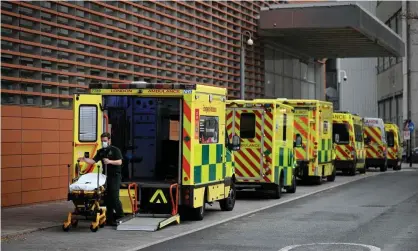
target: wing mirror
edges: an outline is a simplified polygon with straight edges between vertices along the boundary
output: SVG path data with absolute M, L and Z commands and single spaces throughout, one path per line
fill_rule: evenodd
M 241 140 L 239 136 L 235 135 L 232 138 L 232 143 L 228 145 L 229 150 L 234 151 L 240 150 L 241 142 Z
M 300 134 L 297 134 L 294 142 L 294 147 L 302 147 L 302 138 Z
M 338 143 L 340 142 L 339 138 L 339 134 L 335 134 L 335 142 Z

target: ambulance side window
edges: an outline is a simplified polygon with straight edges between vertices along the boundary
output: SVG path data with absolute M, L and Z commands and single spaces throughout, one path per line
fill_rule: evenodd
M 251 139 L 255 137 L 256 123 L 256 118 L 254 113 L 243 113 L 241 114 L 240 123 L 240 137 L 243 139 Z
M 354 124 L 354 125 L 355 141 L 358 142 L 362 142 L 364 140 L 362 134 L 362 129 L 360 125 Z
M 78 136 L 79 142 L 96 142 L 97 140 L 97 118 L 98 114 L 97 107 L 96 105 L 80 105 L 79 110 L 79 134 Z
M 219 139 L 219 117 L 215 116 L 200 116 L 199 129 L 199 143 L 202 144 L 218 143 Z
M 387 135 L 387 141 L 388 147 L 394 147 L 395 142 L 394 133 L 392 131 L 388 131 L 386 137 Z

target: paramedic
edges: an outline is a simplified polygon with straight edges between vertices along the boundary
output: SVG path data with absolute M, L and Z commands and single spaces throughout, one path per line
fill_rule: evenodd
M 120 149 L 110 144 L 110 134 L 106 132 L 101 135 L 102 148 L 98 150 L 96 155 L 91 159 L 83 157 L 79 158 L 80 161 L 83 161 L 89 164 L 94 164 L 101 160 L 103 165 L 107 164 L 107 186 L 106 207 L 106 212 L 107 224 L 110 225 L 115 226 L 116 224 L 115 220 L 123 216 L 123 211 L 121 203 L 119 199 L 119 192 L 121 184 L 121 167 L 123 158 Z M 113 210 L 117 211 L 116 212 L 116 218 L 113 217 Z

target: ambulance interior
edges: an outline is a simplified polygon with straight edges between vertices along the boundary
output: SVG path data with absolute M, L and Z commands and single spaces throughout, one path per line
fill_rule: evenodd
M 333 123 L 333 142 L 337 143 L 338 144 L 349 144 L 349 128 L 348 124 L 342 123 Z
M 112 140 L 112 144 L 120 149 L 124 157 L 122 171 L 123 182 L 166 182 L 170 183 L 179 182 L 180 170 L 181 143 L 179 140 L 182 132 L 181 127 L 181 99 L 177 98 L 164 98 L 125 96 L 105 96 L 103 101 L 105 110 L 109 118 L 109 124 Z

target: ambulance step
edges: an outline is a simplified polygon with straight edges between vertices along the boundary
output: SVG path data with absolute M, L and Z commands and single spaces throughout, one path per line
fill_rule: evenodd
M 120 223 L 117 227 L 117 230 L 128 231 L 150 231 L 152 232 L 162 228 L 172 223 L 176 222 L 177 224 L 180 223 L 180 217 L 178 214 L 173 216 L 171 215 L 139 214 L 131 219 Z

